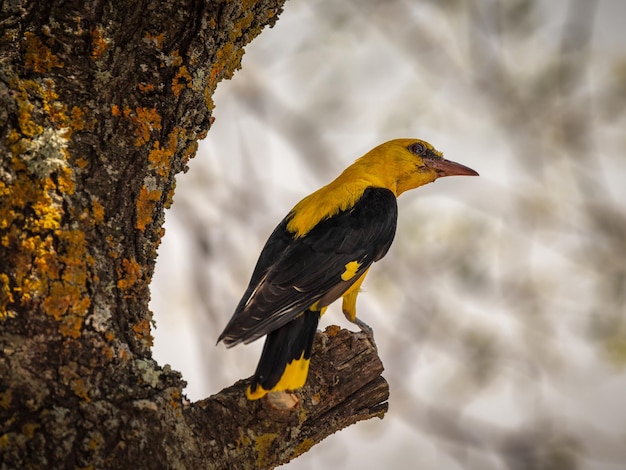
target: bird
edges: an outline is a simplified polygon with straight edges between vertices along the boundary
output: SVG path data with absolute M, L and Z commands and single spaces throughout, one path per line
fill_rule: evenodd
M 342 297 L 342 309 L 346 318 L 371 336 L 373 330 L 357 316 L 356 305 L 357 295 L 371 265 L 386 256 L 395 236 L 398 214 L 397 197 L 407 191 L 432 182 L 441 177 L 457 175 L 478 176 L 476 171 L 466 166 L 443 158 L 443 154 L 426 141 L 412 138 L 391 140 L 374 148 L 350 165 L 334 180 L 298 202 L 271 233 L 261 252 L 248 286 L 219 339 L 229 348 L 241 343 L 248 344 L 266 335 L 259 363 L 246 391 L 248 400 L 260 399 L 271 392 L 296 390 L 304 386 L 307 378 L 313 343 L 319 320 L 331 303 Z

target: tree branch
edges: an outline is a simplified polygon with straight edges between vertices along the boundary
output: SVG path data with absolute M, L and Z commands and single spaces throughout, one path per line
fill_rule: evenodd
M 242 461 L 253 463 L 250 468 L 272 468 L 290 461 L 333 433 L 359 421 L 376 417 L 382 418 L 388 408 L 389 385 L 381 375 L 383 368 L 375 346 L 364 332 L 354 333 L 332 325 L 316 336 L 308 381 L 304 388 L 293 394 L 271 394 L 261 400 L 249 402 L 243 395 L 249 381 L 242 380 L 215 395 L 186 407 L 183 414 L 196 432 L 204 434 L 203 442 L 213 442 L 214 461 L 221 457 L 224 467 L 241 466 Z M 222 423 L 218 433 L 209 423 Z

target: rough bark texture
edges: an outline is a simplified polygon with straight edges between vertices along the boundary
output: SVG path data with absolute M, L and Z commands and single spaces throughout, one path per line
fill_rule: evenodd
M 182 393 L 184 383 L 178 373 L 151 360 L 149 284 L 162 231 L 163 211 L 172 201 L 176 174 L 183 170 L 210 126 L 215 86 L 239 67 L 244 45 L 276 20 L 284 0 L 61 1 L 14 0 L 1 3 L 0 22 L 0 460 L 3 468 L 262 468 L 280 464 L 303 452 L 329 434 L 356 421 L 385 413 L 387 389 L 374 348 L 364 337 L 334 330 L 318 337 L 309 385 L 298 395 L 299 403 L 289 411 L 275 409 L 268 401 L 245 401 L 241 382 L 199 403 L 187 403 Z
M 310 377 L 305 387 L 293 395 L 295 403 L 290 402 L 287 409 L 275 406 L 267 398 L 250 403 L 243 395 L 249 381 L 243 380 L 213 396 L 184 408 L 183 414 L 194 432 L 205 437 L 201 442 L 210 442 L 209 452 L 219 455 L 226 468 L 272 468 L 288 461 L 307 451 L 315 444 L 336 431 L 362 420 L 377 417 L 382 418 L 388 407 L 388 385 L 381 375 L 383 368 L 375 347 L 364 333 L 352 333 L 334 326 L 316 336 L 311 364 Z M 206 423 L 221 423 L 218 434 Z

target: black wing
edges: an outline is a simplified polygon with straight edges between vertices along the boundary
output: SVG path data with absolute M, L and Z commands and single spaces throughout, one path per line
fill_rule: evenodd
M 218 340 L 230 347 L 241 342 L 248 343 L 257 339 L 286 324 L 316 302 L 320 301 L 319 308 L 328 305 L 341 296 L 373 262 L 382 258 L 388 250 L 394 238 L 397 221 L 397 205 L 395 195 L 387 189 L 370 187 L 365 190 L 362 196 L 353 207 L 322 221 L 303 237 L 295 239 L 286 228 L 290 215 L 282 221 L 269 238 L 260 256 L 248 287 L 233 316 Z M 358 262 L 359 266 L 354 275 L 347 280 L 342 279 L 347 263 Z

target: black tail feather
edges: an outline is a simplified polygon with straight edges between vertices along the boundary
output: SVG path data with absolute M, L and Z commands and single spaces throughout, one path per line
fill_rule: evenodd
M 303 386 L 308 369 L 308 362 L 311 356 L 313 342 L 320 317 L 320 311 L 307 310 L 292 321 L 272 332 L 267 336 L 259 363 L 248 390 L 248 397 L 253 398 L 259 398 L 269 391 L 297 388 L 292 384 L 300 382 Z M 285 374 L 287 367 L 291 362 L 295 365 L 299 361 L 307 361 L 300 364 L 302 367 L 289 374 Z M 294 372 L 297 377 L 293 377 Z M 261 390 L 257 390 L 260 386 Z

